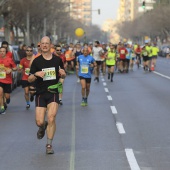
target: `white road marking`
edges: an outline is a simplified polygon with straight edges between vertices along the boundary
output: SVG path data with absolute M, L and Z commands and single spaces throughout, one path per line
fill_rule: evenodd
M 107 96 L 108 100 L 112 100 L 112 97 L 111 96 Z
M 125 134 L 126 133 L 124 129 L 123 124 L 119 122 L 116 122 L 116 125 L 119 133 L 121 134 Z
M 111 110 L 113 114 L 117 114 L 117 110 L 115 106 L 110 106 Z
M 104 88 L 105 92 L 109 92 L 108 88 Z
M 154 71 L 151 71 L 154 73 L 160 76 L 170 80 L 170 77 L 162 74 L 158 72 Z M 141 67 L 143 67 L 142 64 Z
M 155 71 L 153 71 L 154 73 L 165 78 L 169 79 L 170 81 L 170 77 L 167 76 L 162 74 Z
M 103 82 L 103 86 L 106 86 L 108 84 L 105 82 Z
M 130 166 L 131 170 L 140 170 L 140 168 L 135 157 L 134 153 L 132 149 L 125 149 L 127 159 Z
M 103 78 L 100 80 L 105 81 Z

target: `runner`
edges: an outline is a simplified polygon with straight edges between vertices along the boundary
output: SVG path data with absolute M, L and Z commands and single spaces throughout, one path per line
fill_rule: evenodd
M 100 67 L 102 63 L 102 58 L 101 57 L 104 53 L 103 48 L 102 50 L 102 46 L 101 48 L 100 45 L 99 41 L 95 41 L 94 46 L 92 51 L 92 55 L 94 58 L 97 64 L 97 67 L 95 67 L 95 77 L 94 82 L 96 79 L 98 83 L 99 81 L 99 73 Z
M 113 81 L 114 71 L 114 67 L 116 63 L 116 47 L 112 44 L 108 50 L 109 51 L 105 54 L 106 60 L 106 64 L 108 68 L 108 79 L 110 79 L 112 83 Z
M 141 54 L 142 50 L 139 44 L 138 43 L 136 50 L 135 48 L 136 59 L 136 63 L 138 67 L 138 69 L 141 63 Z
M 34 96 L 36 92 L 35 86 L 37 85 L 35 85 L 36 81 L 32 83 L 31 84 L 29 88 L 30 96 L 30 101 L 33 102 L 34 100 Z M 41 54 L 41 49 L 40 44 L 42 43 L 38 42 L 37 45 L 38 53 L 31 58 L 30 62 L 30 66 L 28 67 L 31 67 L 31 65 L 34 59 L 40 56 Z
M 55 54 L 56 56 L 61 58 L 64 66 L 64 69 L 66 69 L 66 63 L 67 65 L 65 56 L 62 52 L 62 50 L 60 45 L 57 45 L 55 46 L 56 48 Z M 63 95 L 63 89 L 62 92 L 59 93 L 59 104 L 62 105 L 63 105 L 62 97 Z M 60 77 L 59 82 L 63 83 L 62 84 L 62 87 L 64 83 L 64 79 L 66 78 Z
M 126 67 L 128 63 L 127 64 L 126 56 L 128 53 L 127 49 L 126 49 L 124 44 L 120 44 L 120 47 L 118 48 L 119 58 L 119 67 L 120 73 L 127 72 L 129 71 L 125 69 L 128 69 Z
M 77 43 L 75 48 L 74 49 L 73 54 L 74 52 L 75 60 L 74 58 L 75 64 L 76 67 L 78 56 L 79 56 L 83 54 L 82 49 L 80 43 Z M 77 83 L 81 82 L 80 81 L 78 74 L 78 70 L 76 69 Z
M 30 47 L 28 46 L 26 50 L 26 52 L 27 56 L 25 58 L 21 59 L 19 67 L 21 71 L 22 69 L 22 80 L 21 85 L 22 83 L 22 88 L 24 88 L 24 93 L 26 94 L 24 94 L 26 102 L 26 109 L 29 109 L 30 107 L 30 101 L 29 97 L 30 97 L 29 91 L 30 83 L 28 82 L 28 78 L 30 70 L 30 62 L 33 57 L 33 51 L 32 47 Z
M 49 37 L 46 36 L 41 39 L 41 45 L 42 55 L 34 59 L 30 70 L 30 75 L 28 79 L 30 83 L 35 81 L 36 80 L 37 81 L 36 86 L 36 123 L 39 128 L 38 132 L 37 133 L 37 137 L 38 139 L 42 139 L 44 137 L 46 128 L 47 128 L 47 138 L 46 153 L 49 154 L 54 154 L 54 151 L 52 147 L 52 143 L 53 139 L 56 129 L 56 123 L 55 118 L 57 114 L 59 101 L 59 96 L 58 91 L 62 91 L 62 85 L 59 81 L 59 75 L 60 73 L 61 77 L 65 77 L 66 75 L 64 69 L 62 60 L 51 53 L 50 50 L 51 42 Z M 47 110 L 47 121 L 45 121 L 46 112 Z
M 148 55 L 149 57 L 149 53 L 147 49 L 146 50 L 146 46 L 144 46 L 143 45 L 141 54 L 143 58 L 143 67 L 144 71 L 148 71 L 149 69 L 149 65 L 148 67 L 149 62 L 148 64 L 149 59 Z
M 152 47 L 150 42 L 146 42 L 146 49 L 148 52 L 148 64 L 149 70 L 151 73 L 151 67 L 152 53 Z
M 70 73 L 74 73 L 74 61 L 75 57 L 73 52 L 73 48 L 72 48 L 68 46 L 67 47 L 65 53 L 65 55 L 67 63 L 67 73 L 69 74 Z
M 151 68 L 152 68 L 154 69 L 156 65 L 156 61 L 158 56 L 159 51 L 159 47 L 158 49 L 156 42 L 154 42 L 152 48 L 151 49 L 152 55 Z M 151 69 L 151 70 L 152 70 L 153 69 Z
M 129 65 L 127 66 L 128 67 L 127 70 L 128 70 L 128 68 L 129 68 L 131 71 L 133 71 L 134 62 L 135 62 L 135 54 L 133 49 L 134 49 L 133 46 L 131 44 L 128 44 L 128 48 L 127 47 L 128 55 L 129 55 L 129 57 L 126 56 L 127 58 L 130 58 L 130 62 L 129 61 L 127 61 L 127 65 Z M 129 67 L 128 66 L 129 66 Z
M 78 58 L 77 62 L 77 66 L 76 66 L 79 71 L 78 76 L 79 74 L 80 81 L 82 88 L 81 92 L 82 94 L 82 99 L 81 106 L 87 106 L 88 104 L 87 99 L 89 95 L 90 91 L 91 78 L 92 74 L 91 72 L 91 68 L 96 67 L 96 63 L 94 59 L 90 54 L 89 56 L 89 52 L 87 48 L 84 48 L 83 51 L 83 55 L 80 55 Z
M 9 44 L 7 41 L 3 41 L 1 45 L 1 47 L 5 47 L 7 50 L 6 56 L 13 59 L 13 55 L 11 51 L 10 53 Z
M 10 103 L 11 83 L 12 85 L 12 71 L 16 71 L 17 69 L 16 65 L 13 60 L 14 59 L 12 59 L 7 56 L 6 57 L 7 51 L 8 50 L 4 47 L 1 47 L 0 50 L 0 106 L 1 106 L 0 110 L 0 114 L 5 114 L 5 109 L 7 106 L 5 105 Z M 6 104 L 5 102 L 6 99 Z

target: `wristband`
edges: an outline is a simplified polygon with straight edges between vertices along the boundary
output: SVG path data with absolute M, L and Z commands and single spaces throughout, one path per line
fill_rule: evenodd
M 34 77 L 38 78 L 38 76 L 37 76 L 34 74 L 33 73 Z

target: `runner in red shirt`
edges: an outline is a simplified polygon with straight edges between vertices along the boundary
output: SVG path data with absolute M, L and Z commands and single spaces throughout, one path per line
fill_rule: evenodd
M 21 71 L 22 69 L 22 88 L 24 88 L 25 95 L 26 105 L 26 109 L 29 109 L 30 107 L 30 101 L 29 97 L 30 97 L 29 91 L 30 83 L 29 84 L 28 80 L 30 69 L 30 62 L 33 56 L 33 51 L 32 47 L 27 47 L 26 51 L 26 55 L 28 55 L 20 61 L 20 65 L 19 66 Z
M 128 53 L 127 49 L 125 48 L 124 44 L 121 44 L 121 45 L 118 51 L 119 52 L 119 56 L 120 66 L 119 64 L 120 69 L 119 67 L 121 73 L 125 71 L 126 71 L 125 68 L 127 60 L 126 62 L 126 56 Z
M 14 63 L 13 59 L 10 58 L 6 56 L 7 50 L 5 47 L 1 47 L 0 50 L 0 106 L 1 106 L 0 110 L 0 114 L 5 114 L 5 108 L 6 104 L 9 104 L 10 102 L 11 85 L 12 83 L 12 70 L 15 71 L 17 70 L 16 64 Z
M 7 41 L 3 41 L 1 45 L 1 47 L 5 47 L 7 50 L 6 56 L 12 59 L 13 59 L 13 55 L 12 52 L 9 51 L 9 45 Z
M 135 50 L 136 58 L 136 62 L 139 69 L 139 65 L 141 64 L 141 54 L 142 50 L 139 44 L 138 44 L 136 49 Z

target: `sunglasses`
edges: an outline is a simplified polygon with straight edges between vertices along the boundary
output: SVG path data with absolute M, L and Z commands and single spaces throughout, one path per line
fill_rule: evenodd
M 63 51 L 61 50 L 55 49 L 57 50 L 55 51 Z
M 28 52 L 32 52 L 34 50 L 25 50 Z

